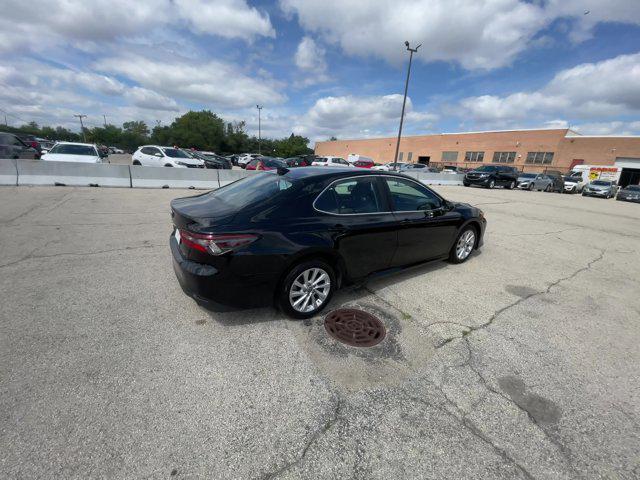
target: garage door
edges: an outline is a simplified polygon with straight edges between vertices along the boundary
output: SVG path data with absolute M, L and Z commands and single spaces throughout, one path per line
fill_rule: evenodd
M 617 157 L 614 165 L 622 168 L 621 174 L 618 183 L 621 187 L 625 187 L 630 184 L 640 184 L 640 158 L 624 157 Z
M 625 168 L 640 169 L 640 158 L 624 157 L 617 157 L 615 161 L 615 166 Z

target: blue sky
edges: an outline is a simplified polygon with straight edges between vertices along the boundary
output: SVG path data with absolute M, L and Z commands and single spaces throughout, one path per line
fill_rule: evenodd
M 539 127 L 571 127 L 585 134 L 640 134 L 640 7 L 637 0 L 391 0 L 282 0 L 274 2 L 237 0 L 35 0 L 31 1 L 1 0 L 4 14 L 0 21 L 0 106 L 11 125 L 33 120 L 41 124 L 61 125 L 77 129 L 73 113 L 86 113 L 89 126 L 102 124 L 104 114 L 114 124 L 141 119 L 150 125 L 165 124 L 189 109 L 209 109 L 229 120 L 246 121 L 249 134 L 257 129 L 256 103 L 263 105 L 263 127 L 267 136 L 283 136 L 295 132 L 315 140 L 393 135 L 397 130 L 408 55 L 402 43 L 423 44 L 414 59 L 405 129 L 406 134 Z

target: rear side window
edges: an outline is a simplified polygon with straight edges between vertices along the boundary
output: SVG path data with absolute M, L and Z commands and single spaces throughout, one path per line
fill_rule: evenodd
M 386 177 L 385 181 L 389 189 L 393 203 L 393 207 L 395 211 L 410 211 L 431 210 L 442 207 L 441 199 L 427 188 L 415 182 L 400 178 L 392 178 Z
M 141 153 L 148 155 L 153 155 L 157 153 L 160 153 L 158 149 L 151 147 L 144 147 L 141 149 Z
M 337 214 L 357 214 L 376 213 L 382 211 L 382 198 L 375 178 L 358 178 L 338 181 L 334 183 L 321 193 L 314 203 L 315 208 L 323 212 Z

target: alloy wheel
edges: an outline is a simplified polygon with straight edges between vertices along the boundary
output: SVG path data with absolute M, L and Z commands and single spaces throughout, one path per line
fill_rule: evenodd
M 459 260 L 465 260 L 470 254 L 475 244 L 475 234 L 472 230 L 468 230 L 460 236 L 456 245 L 456 255 Z
M 296 311 L 302 313 L 309 313 L 320 308 L 326 300 L 331 288 L 331 281 L 327 272 L 320 268 L 315 267 L 305 270 L 299 274 L 292 284 L 289 293 L 289 301 L 292 308 Z

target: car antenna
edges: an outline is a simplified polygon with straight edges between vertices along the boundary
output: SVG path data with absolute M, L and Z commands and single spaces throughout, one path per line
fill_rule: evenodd
M 277 170 L 277 174 L 280 175 L 284 175 L 289 172 L 289 169 L 284 167 L 278 167 Z

